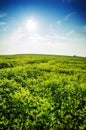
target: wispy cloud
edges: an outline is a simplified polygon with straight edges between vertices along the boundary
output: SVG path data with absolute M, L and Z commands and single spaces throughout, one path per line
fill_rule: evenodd
M 82 28 L 82 31 L 86 33 L 86 26 L 85 24 Z
M 68 17 L 72 17 L 71 16 L 76 14 L 76 12 L 73 12 L 68 14 L 64 17 L 64 21 L 66 21 L 70 18 Z
M 0 28 L 0 32 L 5 31 L 9 30 L 8 29 L 8 26 L 2 26 L 4 27 Z
M 57 25 L 61 25 L 62 23 L 67 21 L 70 17 L 76 14 L 75 10 L 74 12 L 72 12 L 68 14 L 65 16 L 64 17 L 62 20 L 57 20 Z
M 62 0 L 62 3 L 69 2 L 67 3 L 71 3 L 72 0 Z
M 67 34 L 66 32 L 66 36 L 71 36 L 74 32 L 74 30 L 70 30 Z
M 71 0 L 67 0 L 68 3 L 71 3 L 73 1 Z
M 66 2 L 64 1 L 66 0 L 62 0 L 62 3 Z
M 0 21 L 0 26 L 8 25 L 6 24 L 8 23 L 1 21 Z
M 7 41 L 7 39 L 5 39 L 7 44 L 6 45 L 5 50 L 6 48 L 6 52 L 11 54 L 12 53 L 37 53 L 42 54 L 40 53 L 49 54 L 61 54 L 68 55 L 72 55 L 76 54 L 74 55 L 86 56 L 86 50 L 85 52 L 86 44 L 85 45 L 86 38 L 84 37 L 79 37 L 75 36 L 75 38 L 72 34 L 74 31 L 74 35 L 76 35 L 74 30 L 70 30 L 67 34 L 62 35 L 54 32 L 53 34 L 42 35 L 42 34 L 36 32 L 34 33 L 29 33 L 24 26 L 21 26 L 19 29 L 15 30 L 16 31 L 12 34 L 10 36 Z M 53 29 L 52 25 L 51 27 L 50 26 L 51 30 Z M 68 37 L 69 36 L 71 37 Z
M 49 32 L 53 34 L 55 34 L 55 30 L 53 26 L 52 25 L 51 23 L 49 26 Z
M 37 53 L 41 54 L 39 53 L 52 54 L 59 54 L 72 55 L 76 54 L 75 55 L 85 56 L 86 54 L 85 49 L 86 45 L 85 44 L 86 38 L 80 37 L 82 38 L 78 37 L 74 37 L 71 35 L 73 32 L 73 30 L 72 30 L 66 35 L 61 35 L 56 33 L 55 35 L 55 33 L 52 35 L 48 34 L 46 37 L 46 35 L 42 35 L 39 33 L 35 33 L 31 34 L 25 31 L 23 33 L 23 28 L 22 28 L 17 31 L 15 29 L 15 32 L 12 37 L 12 34 L 10 38 L 8 41 L 8 49 L 9 53 Z M 67 36 L 70 35 L 70 37 Z
M 0 12 L 0 33 L 2 31 L 6 31 L 8 27 L 7 24 L 7 22 L 2 20 L 4 19 L 2 18 L 6 17 L 7 14 L 2 12 Z
M 63 22 L 60 20 L 59 20 L 57 21 L 57 25 L 59 25 Z
M 0 32 L 8 30 L 8 27 L 7 22 L 1 21 L 0 22 Z
M 21 25 L 20 26 L 19 28 L 15 29 L 16 30 L 12 33 L 11 33 L 9 37 L 5 38 L 5 41 L 1 43 L 7 44 L 0 50 L 0 51 L 5 50 L 7 51 L 5 53 L 36 53 L 53 54 L 57 54 L 72 55 L 76 54 L 74 55 L 86 56 L 86 50 L 85 52 L 86 45 L 85 43 L 86 39 L 84 35 L 84 37 L 80 36 L 77 35 L 78 32 L 74 31 L 76 30 L 70 29 L 67 33 L 67 30 L 66 29 L 64 34 L 62 34 L 57 30 L 56 32 L 56 30 L 57 22 L 56 25 L 49 24 L 49 32 L 46 36 L 46 34 L 42 34 L 39 32 L 32 33 L 26 28 L 25 24 Z M 62 28 L 62 26 L 60 26 L 60 31 Z M 60 21 L 57 23 L 60 24 Z M 85 30 L 85 25 L 84 28 Z M 64 31 L 64 28 L 63 29 Z M 6 49 L 3 49 L 4 48 Z
M 0 18 L 2 18 L 8 15 L 5 13 L 0 13 Z

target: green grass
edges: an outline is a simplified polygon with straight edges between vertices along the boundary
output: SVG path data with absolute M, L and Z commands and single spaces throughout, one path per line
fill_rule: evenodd
M 86 58 L 80 57 L 61 56 L 47 55 L 11 55 L 9 56 L 0 56 L 0 106 L 1 110 L 0 115 L 0 129 L 3 130 L 85 130 L 86 126 Z

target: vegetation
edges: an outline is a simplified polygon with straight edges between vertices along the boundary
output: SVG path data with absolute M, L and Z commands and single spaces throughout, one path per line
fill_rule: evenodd
M 86 58 L 76 57 L 59 56 L 39 55 L 11 55 L 9 56 L 0 56 L 0 111 L 1 109 L 0 116 L 0 129 L 3 130 L 85 130 L 86 126 Z

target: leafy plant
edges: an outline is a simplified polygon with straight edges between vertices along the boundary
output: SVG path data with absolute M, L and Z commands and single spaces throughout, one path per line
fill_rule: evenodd
M 70 130 L 85 130 L 86 126 L 86 58 L 76 57 L 59 56 L 39 55 L 12 55 L 8 56 L 0 56 L 0 110 L 1 108 L 0 117 L 0 128 L 3 130 L 65 130 L 63 129 Z

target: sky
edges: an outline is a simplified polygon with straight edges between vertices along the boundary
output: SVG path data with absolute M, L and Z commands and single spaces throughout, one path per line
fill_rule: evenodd
M 42 54 L 67 55 L 74 56 L 72 55 L 82 56 L 86 57 L 86 0 L 0 0 L 0 55 L 5 54 Z

